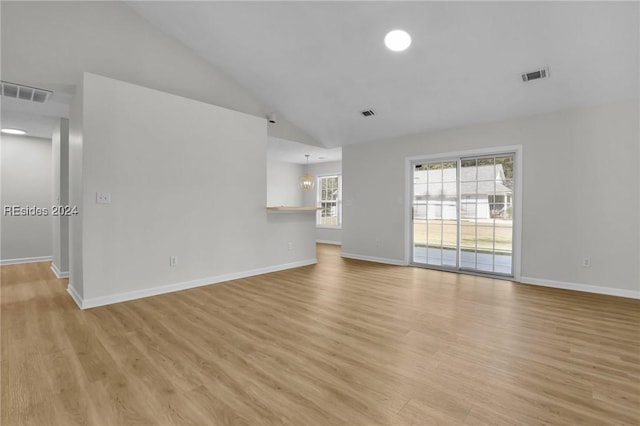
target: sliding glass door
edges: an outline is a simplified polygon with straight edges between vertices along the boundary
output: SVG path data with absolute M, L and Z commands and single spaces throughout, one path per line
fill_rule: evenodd
M 416 265 L 513 276 L 513 211 L 514 189 L 514 153 L 478 157 L 462 157 L 436 161 L 412 162 L 412 263 Z
M 437 266 L 458 267 L 458 202 L 457 161 L 443 161 L 441 162 L 419 163 L 414 165 L 413 174 L 414 187 L 413 194 L 413 263 Z

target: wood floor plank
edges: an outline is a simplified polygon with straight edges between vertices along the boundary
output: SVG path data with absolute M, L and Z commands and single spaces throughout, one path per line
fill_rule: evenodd
M 319 264 L 83 311 L 77 308 L 66 292 L 67 280 L 57 280 L 46 262 L 0 267 L 1 401 L 2 425 L 373 425 L 431 425 L 640 424 L 640 301 L 518 284 L 502 280 L 342 259 L 336 246 L 318 245 Z

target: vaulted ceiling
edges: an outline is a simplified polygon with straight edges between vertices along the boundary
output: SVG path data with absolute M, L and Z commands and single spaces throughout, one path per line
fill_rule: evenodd
M 639 97 L 640 2 L 442 2 L 296 1 L 290 2 L 142 1 L 126 3 L 131 13 L 140 15 L 161 31 L 185 45 L 240 84 L 258 100 L 330 149 L 348 144 L 598 104 Z M 66 116 L 71 91 L 47 85 L 55 93 L 48 105 L 27 108 L 21 101 L 2 98 L 2 123 L 28 129 L 33 136 L 48 137 L 56 117 Z M 412 46 L 399 54 L 386 49 L 382 41 L 387 30 L 403 28 L 413 36 Z M 276 153 L 302 160 L 309 147 L 282 140 L 272 140 L 269 147 Z M 551 78 L 523 83 L 520 73 L 547 66 Z M 332 159 L 340 152 L 328 150 L 315 154 Z M 359 111 L 372 108 L 377 115 L 364 119 Z M 183 76 L 175 72 L 176 86 Z
M 638 97 L 639 53 L 639 4 L 604 2 L 200 2 L 145 2 L 127 2 L 137 12 L 163 31 L 176 38 L 245 87 L 267 105 L 328 147 L 535 114 Z M 384 34 L 397 27 L 409 31 L 413 40 L 409 49 L 400 53 L 390 52 L 383 44 Z M 550 67 L 550 79 L 522 83 L 521 74 L 541 67 Z M 373 108 L 376 116 L 363 119 L 359 111 Z

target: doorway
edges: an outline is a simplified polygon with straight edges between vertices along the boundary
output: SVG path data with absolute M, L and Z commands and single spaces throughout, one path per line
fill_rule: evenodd
M 489 153 L 462 155 L 451 155 L 447 157 L 413 159 L 409 162 L 410 174 L 410 209 L 411 213 L 410 236 L 410 265 L 510 277 L 516 276 L 516 230 L 518 226 L 516 214 L 518 207 L 516 200 L 520 197 L 518 185 L 519 152 L 507 150 Z

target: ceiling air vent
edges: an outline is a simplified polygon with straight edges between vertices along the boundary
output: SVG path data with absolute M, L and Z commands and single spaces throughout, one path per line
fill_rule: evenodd
M 365 117 L 370 117 L 375 115 L 375 112 L 372 110 L 371 109 L 367 110 L 361 111 L 361 115 Z
M 541 79 L 550 77 L 549 76 L 549 69 L 550 68 L 546 67 L 535 71 L 522 74 L 522 78 L 523 82 L 527 82 L 533 80 Z
M 48 100 L 52 93 L 51 91 L 9 82 L 1 81 L 1 92 L 2 96 L 40 103 L 44 103 Z

